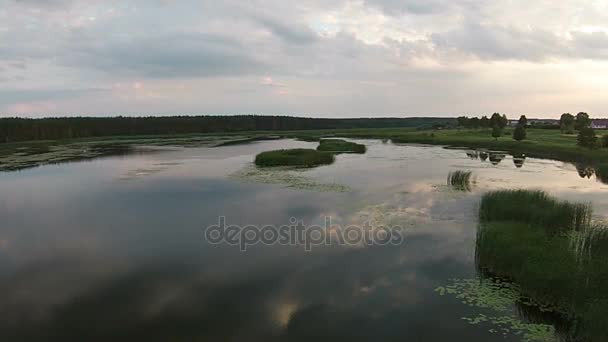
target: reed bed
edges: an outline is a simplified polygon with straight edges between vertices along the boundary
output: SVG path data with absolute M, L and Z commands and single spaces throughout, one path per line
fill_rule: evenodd
M 487 193 L 483 195 L 479 210 L 479 218 L 481 222 L 498 221 L 514 221 L 532 224 L 543 228 L 549 232 L 554 233 L 572 230 L 581 231 L 591 224 L 592 210 L 590 203 L 573 203 L 566 201 L 561 201 L 551 197 L 545 191 L 531 190 L 501 190 Z
M 592 221 L 592 209 L 590 204 L 559 201 L 542 191 L 518 190 L 500 190 L 483 195 L 479 209 L 480 224 L 476 242 L 476 264 L 481 276 L 496 276 L 509 279 L 519 285 L 526 296 L 544 305 L 544 310 L 556 312 L 561 317 L 567 318 L 574 329 L 562 331 L 569 341 L 608 341 L 608 327 L 605 323 L 605 316 L 608 311 L 608 227 Z
M 471 183 L 473 173 L 470 171 L 466 171 L 459 170 L 448 173 L 447 183 L 449 187 L 455 190 L 462 191 L 471 191 L 472 188 Z
M 366 147 L 365 145 L 347 141 L 340 139 L 322 139 L 317 149 L 318 151 L 322 151 L 336 153 L 353 153 L 364 154 L 366 151 Z
M 274 167 L 279 166 L 302 167 L 313 167 L 323 165 L 331 164 L 334 162 L 335 158 L 333 154 L 326 152 L 319 151 L 311 149 L 290 149 L 288 150 L 280 150 L 263 152 L 257 155 L 255 159 L 255 164 L 260 167 Z

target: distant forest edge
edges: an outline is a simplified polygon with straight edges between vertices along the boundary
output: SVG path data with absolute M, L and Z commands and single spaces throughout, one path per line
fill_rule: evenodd
M 111 117 L 107 118 L 91 117 L 45 118 L 38 119 L 16 118 L 0 118 L 0 143 L 39 140 L 54 140 L 127 135 L 147 135 L 182 134 L 235 132 L 254 131 L 270 131 L 374 128 L 408 127 L 415 128 L 429 128 L 440 126 L 451 126 L 457 123 L 455 118 L 420 117 L 400 118 L 366 118 L 344 119 L 312 118 L 281 116 L 238 115 L 240 116 L 182 116 L 160 117 Z

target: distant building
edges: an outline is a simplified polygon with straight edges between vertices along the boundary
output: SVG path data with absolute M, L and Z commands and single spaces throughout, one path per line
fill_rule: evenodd
M 508 125 L 511 126 L 517 126 L 519 122 L 519 120 L 509 120 L 509 121 Z
M 593 119 L 592 122 L 591 127 L 595 129 L 608 129 L 608 119 Z
M 546 126 L 559 125 L 559 120 L 553 119 L 529 119 L 528 122 L 529 125 L 534 126 Z

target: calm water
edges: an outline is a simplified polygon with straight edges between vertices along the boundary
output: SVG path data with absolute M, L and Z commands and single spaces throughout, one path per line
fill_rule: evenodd
M 135 341 L 307 341 L 314 338 L 350 341 L 398 340 L 403 341 L 521 341 L 517 336 L 490 334 L 488 327 L 467 325 L 460 317 L 476 314 L 477 309 L 461 304 L 457 299 L 438 295 L 434 289 L 452 278 L 475 278 L 474 249 L 476 226 L 475 212 L 480 193 L 491 189 L 517 187 L 542 188 L 559 197 L 579 201 L 592 201 L 597 215 L 608 216 L 608 187 L 592 178 L 582 178 L 573 164 L 528 158 L 519 169 L 511 156 L 484 161 L 463 151 L 424 146 L 400 146 L 369 140 L 366 155 L 340 155 L 335 164 L 307 171 L 302 175 L 320 182 L 334 182 L 351 187 L 348 193 L 297 190 L 278 185 L 245 183 L 227 176 L 246 167 L 257 153 L 270 149 L 317 146 L 313 142 L 275 141 L 217 148 L 173 149 L 146 154 L 43 167 L 0 175 L 0 341 Z M 204 237 L 204 228 L 215 223 L 223 215 L 230 224 L 285 225 L 293 216 L 307 224 L 320 224 L 327 215 L 337 224 L 354 224 L 369 220 L 381 223 L 398 222 L 407 228 L 404 244 L 397 246 L 323 246 L 306 253 L 302 246 L 252 246 L 244 253 L 234 246 L 209 244 Z M 453 193 L 444 186 L 449 170 L 472 169 L 478 181 L 473 193 Z

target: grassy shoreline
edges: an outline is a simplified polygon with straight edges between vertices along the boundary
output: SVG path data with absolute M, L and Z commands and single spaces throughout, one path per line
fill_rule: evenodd
M 351 138 L 389 140 L 398 144 L 414 143 L 467 148 L 479 148 L 509 152 L 515 154 L 525 154 L 530 157 L 594 164 L 608 163 L 608 149 L 600 149 L 590 150 L 576 146 L 576 135 L 565 135 L 556 130 L 528 129 L 528 139 L 520 142 L 513 140 L 510 135 L 511 131 L 507 129 L 504 136 L 495 141 L 488 130 L 455 129 L 443 130 L 419 130 L 408 128 L 379 128 L 377 129 L 347 129 L 288 131 L 228 132 L 220 134 L 196 134 L 121 136 L 77 139 L 73 140 L 35 141 L 0 144 L 0 171 L 18 170 L 47 164 L 84 159 L 89 159 L 112 154 L 112 146 L 119 146 L 124 149 L 140 146 L 156 146 L 211 147 L 231 145 L 256 141 L 283 138 L 289 138 L 307 141 L 316 141 L 329 138 Z
M 608 228 L 591 223 L 591 205 L 557 200 L 540 191 L 516 190 L 500 190 L 483 195 L 479 211 L 480 224 L 476 244 L 476 262 L 481 274 L 492 277 L 496 276 L 511 280 L 520 287 L 523 294 L 542 304 L 546 310 L 557 313 L 571 322 L 570 326 L 580 328 L 565 332 L 569 340 L 604 341 L 608 335 L 608 327 L 603 323 L 608 305 L 608 255 L 605 248 L 608 244 Z

